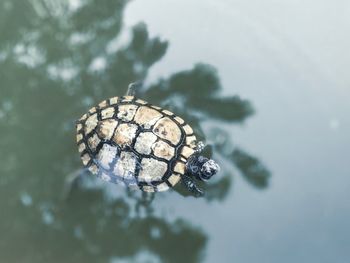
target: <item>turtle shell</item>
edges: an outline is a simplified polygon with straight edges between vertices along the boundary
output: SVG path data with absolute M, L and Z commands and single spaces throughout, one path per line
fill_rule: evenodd
M 131 96 L 114 97 L 104 101 L 92 108 L 77 121 L 77 134 L 76 139 L 83 164 L 94 174 L 106 181 L 117 183 L 124 183 L 130 187 L 137 187 L 146 192 L 164 191 L 178 183 L 181 177 L 185 172 L 187 160 L 195 152 L 196 139 L 192 129 L 183 119 L 168 111 Z

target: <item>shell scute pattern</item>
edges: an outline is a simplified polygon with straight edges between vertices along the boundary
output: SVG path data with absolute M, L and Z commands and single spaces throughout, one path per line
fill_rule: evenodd
M 137 125 L 129 123 L 120 123 L 122 124 L 118 125 L 116 130 L 114 134 L 113 140 L 114 142 L 122 147 L 128 146 L 132 146 L 131 145 L 133 141 L 136 137 L 136 135 L 138 127 Z
M 89 117 L 88 118 L 85 123 L 85 134 L 88 134 L 96 128 L 98 121 L 97 114 L 95 113 Z
M 113 108 L 115 107 L 110 107 L 103 109 L 101 112 L 101 118 L 102 120 L 107 119 L 108 119 L 114 116 L 115 109 Z
M 167 163 L 151 158 L 143 158 L 141 164 L 142 169 L 141 169 L 139 174 L 138 179 L 141 182 L 145 182 L 149 184 L 151 184 L 154 182 L 161 182 L 162 179 L 168 168 L 168 167 Z
M 136 184 L 136 179 L 134 176 L 136 170 L 138 165 L 138 159 L 136 155 L 132 152 L 122 151 L 119 158 L 116 163 L 113 170 L 115 174 L 119 175 L 125 182 L 129 182 L 129 184 Z
M 148 192 L 164 191 L 177 184 L 185 172 L 187 159 L 193 154 L 196 141 L 192 128 L 181 118 L 171 112 L 150 104 L 143 100 L 130 96 L 114 97 L 103 101 L 82 116 L 77 123 L 77 134 L 76 139 L 83 163 L 91 172 L 106 181 L 117 183 L 122 182 L 129 186 L 136 187 Z
M 91 151 L 94 152 L 95 152 L 97 148 L 101 141 L 97 134 L 93 134 L 90 138 L 89 136 L 88 143 L 88 145 Z
M 131 121 L 134 117 L 135 114 L 138 107 L 137 105 L 127 104 L 125 104 L 118 107 L 118 109 L 117 118 L 123 121 L 127 122 Z
M 153 128 L 153 132 L 158 136 L 163 139 L 170 142 L 171 144 L 176 145 L 180 142 L 182 133 L 180 129 L 176 123 L 169 118 L 167 117 L 163 117 L 155 124 Z
M 163 158 L 167 160 L 171 160 L 174 156 L 175 152 L 175 148 L 174 148 L 167 143 L 163 141 L 160 140 L 158 141 L 152 145 L 153 154 L 158 157 L 161 158 Z
M 99 122 L 97 127 L 96 132 L 99 138 L 101 138 L 105 140 L 110 140 L 114 134 L 114 132 L 118 124 L 118 121 L 114 119 L 107 119 L 109 120 L 104 120 Z
M 135 149 L 138 153 L 142 154 L 147 155 L 151 154 L 152 150 L 152 147 L 157 139 L 157 136 L 151 132 L 141 132 L 137 138 L 136 141 L 135 145 Z
M 137 124 L 146 129 L 150 129 L 162 116 L 163 115 L 159 112 L 158 111 L 146 106 L 140 106 L 136 113 L 134 120 Z
M 109 101 L 110 105 L 114 105 L 118 103 L 119 97 L 113 97 L 109 99 Z

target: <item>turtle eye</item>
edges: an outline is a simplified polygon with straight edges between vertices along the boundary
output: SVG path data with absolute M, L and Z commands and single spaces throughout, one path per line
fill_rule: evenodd
M 202 156 L 199 156 L 198 159 L 199 162 L 203 163 L 204 162 L 206 158 Z

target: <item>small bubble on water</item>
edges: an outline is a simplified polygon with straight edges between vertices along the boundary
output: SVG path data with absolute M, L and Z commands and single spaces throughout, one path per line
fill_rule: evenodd
M 42 218 L 43 222 L 47 225 L 51 225 L 54 221 L 54 217 L 52 213 L 50 211 L 44 210 L 42 213 Z
M 89 67 L 89 69 L 91 72 L 95 72 L 102 71 L 106 68 L 107 63 L 106 58 L 102 57 L 97 57 L 95 58 L 94 58 Z
M 150 231 L 150 234 L 153 239 L 159 239 L 161 237 L 161 233 L 159 228 L 155 227 L 152 227 Z
M 31 206 L 32 204 L 32 198 L 29 194 L 25 193 L 21 194 L 20 198 L 21 202 L 24 206 Z
M 83 231 L 81 227 L 82 226 L 76 226 L 74 229 L 74 236 L 78 239 L 83 239 L 84 236 Z
M 83 105 L 86 106 L 91 106 L 93 103 L 93 98 L 88 96 L 85 96 L 82 101 Z

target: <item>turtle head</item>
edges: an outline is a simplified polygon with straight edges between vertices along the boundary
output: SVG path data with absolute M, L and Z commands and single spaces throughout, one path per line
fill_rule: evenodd
M 203 156 L 193 156 L 192 159 L 191 157 L 187 166 L 188 170 L 191 174 L 195 176 L 199 179 L 205 181 L 209 180 L 212 176 L 216 174 L 220 169 L 219 165 L 213 160 L 205 157 Z
M 212 159 L 208 159 L 206 162 L 205 161 L 201 167 L 199 177 L 203 180 L 205 181 L 208 180 L 220 170 L 220 168 L 218 164 L 213 160 Z

